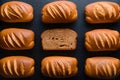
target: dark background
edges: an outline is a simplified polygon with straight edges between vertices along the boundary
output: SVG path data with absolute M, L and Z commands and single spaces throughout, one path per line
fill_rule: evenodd
M 96 80 L 91 78 L 90 78 L 85 75 L 84 70 L 85 62 L 86 58 L 90 57 L 99 56 L 110 56 L 115 57 L 120 59 L 120 51 L 118 50 L 119 51 L 101 52 L 89 52 L 85 49 L 84 44 L 84 35 L 87 31 L 99 28 L 107 28 L 117 30 L 119 31 L 120 29 L 120 21 L 116 23 L 110 24 L 101 24 L 93 25 L 86 23 L 84 13 L 84 7 L 88 4 L 97 1 L 106 1 L 104 0 L 69 0 L 71 1 L 75 3 L 76 3 L 78 11 L 79 16 L 77 21 L 71 24 L 57 24 L 47 25 L 42 23 L 41 20 L 41 10 L 44 5 L 50 2 L 54 1 L 56 0 L 20 0 L 18 1 L 23 1 L 28 3 L 32 5 L 34 9 L 34 20 L 32 22 L 26 23 L 5 23 L 1 21 L 0 22 L 0 30 L 7 28 L 13 28 L 11 27 L 20 28 L 24 28 L 33 30 L 35 33 L 35 44 L 34 48 L 30 50 L 18 51 L 9 51 L 0 49 L 0 58 L 2 58 L 8 56 L 14 56 L 18 55 L 31 57 L 34 58 L 35 62 L 35 73 L 32 77 L 20 79 L 23 80 Z M 77 49 L 74 51 L 53 51 L 47 52 L 42 50 L 41 41 L 40 36 L 43 31 L 50 28 L 59 28 L 62 27 L 67 27 L 72 29 L 76 31 L 78 34 Z M 53 55 L 59 55 L 72 56 L 77 58 L 78 60 L 78 65 L 79 71 L 77 75 L 75 77 L 63 79 L 54 79 L 46 77 L 42 75 L 40 70 L 41 66 L 40 64 L 42 59 L 46 57 L 47 56 L 51 56 Z M 0 80 L 19 80 L 17 79 L 8 79 L 1 77 L 0 76 Z M 12 0 L 0 0 L 0 5 L 4 3 L 5 2 L 10 1 Z M 118 3 L 119 5 L 120 3 L 120 1 L 118 0 L 105 0 L 108 1 L 113 1 Z M 119 75 L 116 79 L 112 79 L 115 80 L 120 80 L 120 76 Z

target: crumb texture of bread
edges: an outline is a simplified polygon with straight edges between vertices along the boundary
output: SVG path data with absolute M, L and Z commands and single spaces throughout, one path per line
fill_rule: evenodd
M 42 22 L 45 23 L 70 23 L 76 21 L 78 17 L 77 8 L 75 3 L 68 1 L 54 1 L 56 2 L 52 2 L 45 5 L 42 10 Z
M 99 2 L 96 2 L 89 4 L 85 7 L 86 21 L 89 23 L 95 24 L 98 23 L 107 23 L 118 22 L 116 21 L 120 20 L 120 8 L 119 4 L 118 4 L 114 2 L 103 1 Z
M 88 51 L 109 51 L 116 50 L 120 48 L 120 36 L 119 32 L 115 30 L 105 29 L 94 29 L 96 30 L 89 31 L 85 33 L 85 46 Z
M 32 49 L 34 46 L 34 32 L 30 30 L 17 28 L 10 28 L 6 29 L 3 29 L 0 33 L 0 46 L 2 49 L 11 50 L 23 50 Z
M 31 5 L 24 2 L 16 1 L 9 1 L 11 2 L 7 2 L 1 5 L 0 10 L 0 17 L 2 21 L 7 22 L 13 23 L 18 22 L 30 22 L 33 18 L 33 7 Z
M 45 58 L 44 58 L 41 63 L 41 67 L 42 65 L 41 70 L 42 74 L 48 77 L 57 78 L 64 78 L 71 77 L 75 76 L 78 72 L 78 67 L 77 66 L 78 62 L 76 58 L 71 57 L 59 56 L 50 56 Z
M 67 28 L 56 28 L 54 29 L 49 29 L 44 31 L 41 35 L 42 40 L 42 44 L 43 50 L 75 50 L 76 49 L 77 37 L 77 33 L 71 29 Z
M 119 59 L 111 57 L 93 57 L 91 58 L 87 58 L 85 66 L 85 71 L 86 75 L 93 78 L 106 79 L 107 79 L 107 80 L 115 77 L 119 75 L 120 73 L 120 63 Z
M 8 57 L 2 58 L 0 61 L 0 73 L 3 77 L 8 78 L 20 78 L 32 76 L 34 73 L 34 59 L 30 58 L 31 57 L 19 56 L 10 56 Z

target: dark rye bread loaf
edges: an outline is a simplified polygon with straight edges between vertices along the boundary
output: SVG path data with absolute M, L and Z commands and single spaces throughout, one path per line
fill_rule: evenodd
M 42 40 L 42 44 L 43 50 L 75 50 L 76 48 L 77 39 L 76 41 L 77 35 L 78 34 L 74 31 L 68 28 L 58 28 L 56 29 L 50 29 L 43 32 L 41 36 Z

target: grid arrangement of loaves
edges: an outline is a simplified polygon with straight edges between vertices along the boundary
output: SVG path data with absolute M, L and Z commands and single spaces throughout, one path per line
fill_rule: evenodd
M 68 51 L 75 50 L 77 46 L 77 40 L 78 34 L 74 30 L 67 28 L 56 28 L 52 29 L 46 30 L 41 34 L 42 46 L 43 50 L 46 51 L 52 51 L 54 50 L 59 51 L 70 50 Z M 48 56 L 50 57 L 45 57 L 41 62 L 41 72 L 44 76 L 54 78 L 66 78 L 75 76 L 78 72 L 78 61 L 75 57 L 59 56 Z M 54 24 L 71 23 L 76 21 L 78 17 L 78 13 L 76 4 L 70 1 L 55 1 L 45 5 L 42 9 L 42 22 L 48 25 L 50 24 Z M 88 51 L 114 51 L 120 49 L 120 35 L 118 31 L 109 29 L 98 29 L 90 31 L 89 31 L 85 33 L 85 46 Z M 2 30 L 0 33 L 0 47 L 5 50 L 28 50 L 33 48 L 35 44 L 34 39 L 35 34 L 32 30 L 17 28 L 9 28 Z M 120 74 L 120 60 L 116 58 L 112 57 L 94 57 L 90 58 L 86 59 L 85 67 L 85 71 L 86 75 L 92 78 L 103 79 L 110 79 L 114 78 Z M 120 8 L 118 4 L 114 2 L 104 1 L 100 1 L 102 2 L 96 2 L 88 4 L 85 8 L 86 21 L 91 24 L 109 23 L 113 23 L 118 21 L 120 18 Z M 35 71 L 34 70 L 35 61 L 31 58 L 26 56 L 7 56 L 9 57 L 2 58 L 0 61 L 0 75 L 6 78 L 19 78 L 28 77 L 33 75 Z M 9 23 L 13 23 L 28 22 L 32 21 L 34 17 L 33 12 L 33 7 L 29 4 L 24 2 L 18 1 L 11 1 L 5 3 L 1 5 L 0 10 L 0 19 L 4 22 Z

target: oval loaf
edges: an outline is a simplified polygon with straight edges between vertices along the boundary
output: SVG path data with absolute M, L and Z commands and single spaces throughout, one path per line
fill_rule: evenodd
M 0 74 L 5 77 L 8 78 L 19 78 L 32 76 L 34 73 L 34 59 L 30 58 L 31 57 L 19 56 L 9 56 L 11 57 L 6 57 L 1 59 L 0 62 Z
M 78 64 L 77 59 L 72 57 L 58 56 L 49 56 L 51 57 L 47 57 L 42 60 L 41 65 L 42 66 L 41 69 L 42 74 L 49 77 L 56 78 L 62 78 L 71 77 L 76 75 L 78 71 L 77 64 Z
M 114 2 L 104 1 L 100 1 L 102 2 L 96 2 L 89 4 L 85 7 L 86 21 L 89 23 L 95 24 L 98 23 L 108 23 L 117 22 L 120 18 L 120 8 L 119 4 L 118 4 Z
M 24 2 L 16 1 L 9 1 L 11 2 L 7 2 L 1 5 L 0 10 L 0 17 L 2 21 L 7 22 L 13 23 L 18 22 L 28 22 L 32 20 L 33 18 L 33 7 L 29 4 Z
M 34 32 L 30 30 L 17 28 L 7 28 L 9 29 L 5 29 L 0 32 L 0 47 L 7 50 L 23 50 L 32 49 L 34 46 Z
M 93 57 L 91 58 L 87 58 L 85 66 L 85 71 L 86 75 L 88 75 L 90 77 L 94 78 L 107 79 L 107 80 L 110 79 L 111 80 L 111 78 L 113 78 L 119 75 L 120 73 L 120 60 L 112 57 Z
M 120 48 L 120 35 L 118 31 L 107 29 L 97 29 L 95 30 L 89 31 L 85 33 L 85 46 L 88 51 L 109 51 L 116 50 Z
M 70 23 L 76 21 L 78 17 L 78 15 L 75 3 L 68 1 L 54 1 L 56 2 L 52 2 L 45 5 L 42 10 L 42 22 L 45 23 Z

